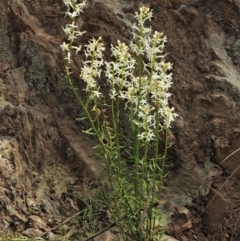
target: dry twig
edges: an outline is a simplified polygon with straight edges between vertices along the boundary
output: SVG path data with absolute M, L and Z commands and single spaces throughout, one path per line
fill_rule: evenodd
M 72 216 L 68 218 L 64 221 L 61 223 L 50 229 L 46 232 L 45 232 L 39 237 L 42 237 L 48 233 L 48 232 L 52 232 L 52 231 L 56 230 L 71 220 L 77 216 L 78 216 L 84 213 L 87 209 L 88 208 L 83 209 L 82 211 L 78 212 Z
M 116 226 L 116 222 L 113 223 L 109 225 L 103 229 L 96 233 L 84 240 L 82 241 L 88 241 L 98 236 L 111 228 L 115 226 Z

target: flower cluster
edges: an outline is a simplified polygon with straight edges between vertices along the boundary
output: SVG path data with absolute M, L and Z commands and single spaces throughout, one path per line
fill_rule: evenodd
M 124 93 L 123 88 L 128 89 L 128 85 L 133 77 L 134 77 L 133 72 L 135 68 L 135 64 L 136 62 L 134 58 L 130 55 L 129 50 L 125 43 L 118 41 L 118 45 L 116 46 L 111 45 L 111 50 L 114 61 L 108 62 L 106 62 L 106 69 L 105 74 L 107 78 L 107 80 L 110 86 L 110 95 L 111 99 L 116 99 L 116 97 L 121 98 L 119 97 L 124 98 Z
M 69 65 L 71 61 L 71 49 L 75 49 L 77 54 L 81 49 L 81 45 L 77 46 L 74 46 L 73 43 L 75 39 L 84 34 L 85 33 L 77 30 L 78 28 L 76 24 L 75 19 L 78 15 L 79 16 L 86 4 L 86 0 L 79 4 L 78 5 L 77 0 L 63 0 L 65 5 L 67 6 L 66 16 L 68 16 L 71 18 L 72 22 L 71 24 L 67 24 L 65 28 L 63 28 L 63 30 L 68 38 L 68 43 L 62 42 L 64 43 L 60 46 L 62 50 L 67 52 L 65 59 L 67 62 L 68 67 L 70 67 Z
M 63 0 L 63 1 L 65 5 L 68 9 L 67 10 L 66 15 L 70 17 L 72 20 L 76 18 L 75 17 L 79 16 L 82 11 L 83 13 L 83 8 L 84 8 L 86 4 L 86 0 L 85 0 L 81 3 L 79 3 L 78 5 L 77 0 Z
M 172 84 L 172 75 L 170 72 L 172 65 L 163 61 L 165 56 L 163 53 L 164 45 L 166 42 L 166 38 L 163 34 L 156 31 L 152 34 L 152 29 L 144 26 L 144 22 L 152 17 L 152 13 L 149 8 L 141 7 L 139 13 L 136 14 L 137 23 L 133 25 L 133 40 L 128 48 L 125 44 L 118 41 L 118 45 L 115 47 L 112 46 L 111 50 L 115 61 L 106 64 L 107 68 L 106 75 L 111 87 L 111 98 L 116 98 L 116 96 L 125 100 L 127 108 L 132 109 L 134 116 L 133 123 L 141 128 L 140 129 L 139 139 L 148 142 L 154 139 L 156 134 L 156 130 L 162 131 L 164 129 L 171 127 L 171 123 L 178 114 L 173 113 L 174 108 L 169 108 L 168 101 L 170 96 L 169 89 Z M 141 70 L 136 76 L 134 73 L 136 63 Z M 137 61 L 132 57 L 129 52 L 137 55 Z
M 86 47 L 85 51 L 85 55 L 87 59 L 89 58 L 90 60 L 87 60 L 83 62 L 83 67 L 82 67 L 80 76 L 86 83 L 86 89 L 85 89 L 89 96 L 90 100 L 97 98 L 97 99 L 102 97 L 102 95 L 100 91 L 99 92 L 99 87 L 97 81 L 98 77 L 99 79 L 101 75 L 101 70 L 104 63 L 103 60 L 103 54 L 102 54 L 105 49 L 101 40 L 101 36 L 97 39 L 92 39 Z
M 134 125 L 140 128 L 138 138 L 144 142 L 149 142 L 155 139 L 158 132 L 171 127 L 171 123 L 177 115 L 173 112 L 175 108 L 170 108 L 168 103 L 170 95 L 169 90 L 172 84 L 172 75 L 170 72 L 172 65 L 164 61 L 165 55 L 163 50 L 167 39 L 162 33 L 156 31 L 153 33 L 151 27 L 145 27 L 146 20 L 151 20 L 152 16 L 150 9 L 146 7 L 141 7 L 139 13 L 134 14 L 138 23 L 133 24 L 133 39 L 129 46 L 119 40 L 116 46 L 111 45 L 111 50 L 113 61 L 107 62 L 103 60 L 103 54 L 104 48 L 101 37 L 97 39 L 92 39 L 85 47 L 85 55 L 87 60 L 83 62 L 80 77 L 86 82 L 86 88 L 85 90 L 88 94 L 90 100 L 94 100 L 96 105 L 96 100 L 103 97 L 100 90 L 98 82 L 97 82 L 101 75 L 101 71 L 105 68 L 105 75 L 110 88 L 110 98 L 115 101 L 118 98 L 125 101 L 125 106 L 131 110 L 131 119 Z M 75 49 L 77 53 L 82 48 L 73 45 L 75 39 L 84 33 L 77 30 L 75 22 L 75 18 L 82 12 L 82 8 L 86 5 L 86 1 L 77 5 L 77 0 L 63 0 L 68 9 L 66 15 L 72 19 L 72 23 L 67 25 L 63 30 L 68 37 L 68 43 L 63 43 L 61 46 L 64 51 L 68 51 L 66 59 L 69 67 L 71 59 L 71 49 Z

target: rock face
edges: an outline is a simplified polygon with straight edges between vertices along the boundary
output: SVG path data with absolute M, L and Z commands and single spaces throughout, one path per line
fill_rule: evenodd
M 83 45 L 92 37 L 102 36 L 107 49 L 118 40 L 129 42 L 131 38 L 130 27 L 134 20 L 134 13 L 143 4 L 152 8 L 154 17 L 151 23 L 153 29 L 163 32 L 168 38 L 166 49 L 168 61 L 173 63 L 174 84 L 171 101 L 179 116 L 171 130 L 171 139 L 174 143 L 168 156 L 169 174 L 166 182 L 167 190 L 163 197 L 169 200 L 164 211 L 168 214 L 172 213 L 172 227 L 178 227 L 177 231 L 169 225 L 168 234 L 180 240 L 220 240 L 239 240 L 240 234 L 239 213 L 239 181 L 240 175 L 238 157 L 238 152 L 223 162 L 224 158 L 239 148 L 240 140 L 240 41 L 240 0 L 231 1 L 225 0 L 203 0 L 199 1 L 173 0 L 164 1 L 154 0 L 131 1 L 127 0 L 89 0 L 88 5 L 83 14 L 78 20 L 78 25 L 87 32 L 80 41 Z M 74 122 L 82 113 L 65 81 L 63 58 L 59 46 L 64 39 L 62 28 L 68 20 L 64 18 L 65 8 L 61 0 L 28 0 L 24 1 L 14 0 L 0 0 L 0 5 L 2 12 L 0 20 L 0 145 L 0 234 L 11 232 L 42 233 L 60 222 L 64 216 L 68 216 L 82 208 L 74 197 L 70 195 L 72 189 L 81 193 L 84 184 L 95 175 L 101 175 L 102 165 L 93 158 L 91 148 L 94 144 L 94 140 L 89 140 L 81 134 L 81 130 L 87 127 L 88 123 L 81 124 Z M 192 219 L 193 226 L 185 226 L 178 223 L 186 216 L 177 210 L 186 206 L 190 209 L 191 215 L 187 215 L 186 219 Z M 79 69 L 83 55 L 74 56 L 76 63 L 73 69 L 73 75 L 81 91 L 82 85 L 78 82 Z

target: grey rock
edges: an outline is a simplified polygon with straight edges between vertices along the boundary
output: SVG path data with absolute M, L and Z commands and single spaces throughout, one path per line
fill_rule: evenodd
M 38 237 L 42 236 L 43 232 L 41 230 L 33 228 L 28 228 L 30 229 L 26 229 L 26 230 L 22 232 L 22 235 L 32 238 L 33 237 Z
M 42 199 L 41 202 L 40 206 L 43 212 L 48 213 L 46 214 L 50 214 L 54 216 L 60 216 L 60 214 L 57 208 L 50 200 L 46 199 Z
M 232 48 L 233 52 L 233 55 L 235 59 L 235 61 L 240 61 L 240 40 L 238 40 L 233 44 Z
M 60 236 L 55 234 L 52 232 L 48 232 L 47 236 L 48 238 L 48 240 L 53 241 L 61 241 L 62 240 Z
M 32 215 L 28 217 L 28 221 L 30 226 L 33 228 L 46 230 L 46 223 L 39 217 L 35 215 Z

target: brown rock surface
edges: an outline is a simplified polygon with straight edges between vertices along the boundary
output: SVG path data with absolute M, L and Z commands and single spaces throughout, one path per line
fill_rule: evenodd
M 166 231 L 179 240 L 240 240 L 240 208 L 239 204 L 240 188 L 239 151 L 223 162 L 224 158 L 240 147 L 240 43 L 240 0 L 201 0 L 197 1 L 177 0 L 144 0 L 140 1 L 118 0 L 89 0 L 88 5 L 83 14 L 78 20 L 78 24 L 87 32 L 80 41 L 85 44 L 91 36 L 102 36 L 107 48 L 119 39 L 128 43 L 131 37 L 130 27 L 134 20 L 134 13 L 143 3 L 153 9 L 154 18 L 151 23 L 153 29 L 163 32 L 168 38 L 166 49 L 167 59 L 173 63 L 174 82 L 171 101 L 179 117 L 173 125 L 171 136 L 174 143 L 168 156 L 169 174 L 165 182 L 167 187 L 164 198 L 169 198 L 163 211 L 171 215 L 172 222 Z M 88 123 L 80 124 L 75 122 L 75 118 L 81 116 L 81 112 L 66 84 L 62 56 L 59 46 L 65 37 L 61 27 L 69 20 L 64 18 L 65 7 L 61 0 L 0 0 L 1 15 L 0 20 L 0 149 L 0 234 L 11 232 L 22 232 L 31 228 L 28 223 L 29 217 L 36 215 L 51 227 L 58 223 L 56 214 L 63 210 L 62 217 L 71 215 L 82 208 L 69 193 L 72 188 L 81 193 L 83 186 L 94 174 L 101 175 L 101 164 L 94 159 L 91 151 L 94 141 L 82 136 L 81 130 L 87 127 Z M 73 73 L 77 82 L 82 56 L 75 56 L 76 63 Z M 179 207 L 187 207 L 191 215 L 187 215 L 179 211 Z M 44 210 L 42 204 L 51 198 Z

